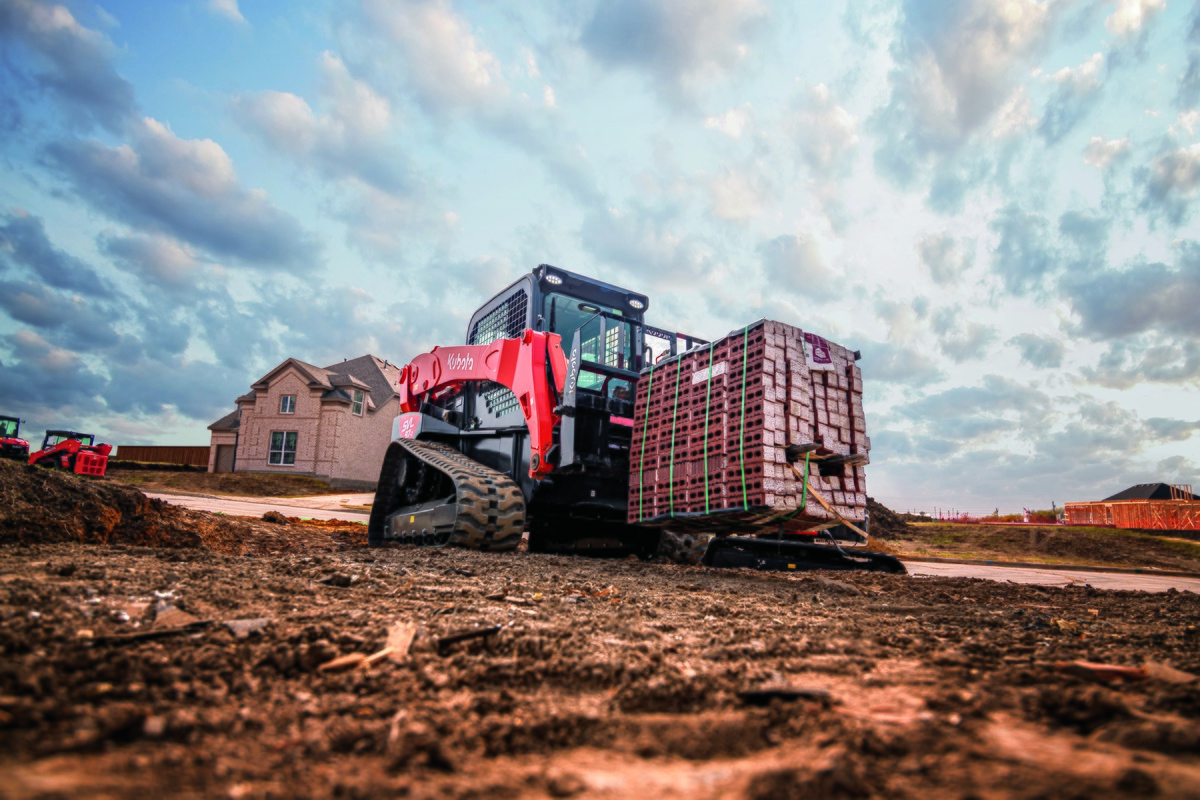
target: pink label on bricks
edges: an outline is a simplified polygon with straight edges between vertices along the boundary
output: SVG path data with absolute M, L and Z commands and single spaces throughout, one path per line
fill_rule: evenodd
M 829 344 L 824 338 L 811 333 L 805 333 L 804 338 L 808 346 L 805 349 L 806 361 L 810 369 L 829 370 L 833 369 L 832 356 Z

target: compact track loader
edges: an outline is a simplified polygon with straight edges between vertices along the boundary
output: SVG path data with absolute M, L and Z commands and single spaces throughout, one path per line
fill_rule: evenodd
M 692 514 L 689 519 L 660 518 L 630 525 L 630 490 L 635 426 L 634 400 L 640 374 L 710 343 L 698 338 L 649 326 L 643 319 L 650 302 L 647 296 L 548 265 L 540 265 L 481 306 L 469 321 L 465 345 L 438 347 L 413 359 L 402 370 L 397 386 L 401 409 L 381 471 L 368 531 L 371 546 L 393 543 L 432 547 L 454 545 L 493 551 L 514 550 L 528 530 L 530 551 L 603 555 L 654 554 L 664 529 L 701 526 L 717 536 L 704 558 L 712 566 L 748 566 L 763 569 L 865 569 L 901 573 L 905 569 L 894 557 L 872 552 L 843 550 L 829 530 L 799 535 L 776 526 L 748 525 L 743 519 Z M 866 520 L 840 520 L 859 530 Z
M 29 454 L 29 441 L 20 438 L 20 426 L 23 421 L 16 417 L 0 415 L 0 458 L 23 461 L 27 461 Z
M 112 449 L 111 444 L 96 444 L 94 435 L 65 430 L 47 430 L 41 449 L 29 455 L 29 463 L 49 468 L 62 469 L 81 475 L 93 477 L 103 477 L 106 472 L 108 456 Z

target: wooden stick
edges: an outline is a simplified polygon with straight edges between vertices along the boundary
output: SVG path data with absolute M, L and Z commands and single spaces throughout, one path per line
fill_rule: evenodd
M 869 535 L 860 529 L 852 523 L 841 516 L 809 483 L 807 490 L 810 496 L 814 498 L 830 513 L 842 524 L 869 540 Z M 793 464 L 788 464 L 792 470 L 801 481 L 804 481 L 803 473 Z

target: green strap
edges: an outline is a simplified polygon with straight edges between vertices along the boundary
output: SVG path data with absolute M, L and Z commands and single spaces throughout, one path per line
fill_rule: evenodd
M 746 390 L 748 363 L 748 325 L 744 329 L 743 358 L 743 367 L 741 401 L 742 405 L 740 445 L 741 474 L 743 497 L 743 509 L 748 511 L 747 489 L 746 478 L 744 444 L 745 438 L 746 398 Z
M 644 419 L 643 436 L 639 466 L 639 521 L 644 519 L 644 482 L 643 478 L 644 466 L 644 459 L 648 426 L 648 421 L 652 399 L 653 369 L 655 365 L 651 364 L 647 389 L 647 398 L 646 411 Z
M 806 508 L 807 498 L 807 487 L 809 475 L 809 461 L 811 452 L 805 452 L 805 465 L 802 483 L 802 502 L 795 513 L 800 513 Z
M 674 517 L 674 503 L 673 480 L 675 456 L 675 442 L 677 419 L 679 384 L 682 371 L 682 356 L 680 356 L 677 366 L 673 414 L 670 467 L 669 473 L 670 485 L 669 504 L 670 502 L 670 516 Z
M 713 373 L 713 343 L 709 342 L 708 386 L 706 392 L 706 403 L 703 448 L 704 472 L 705 500 L 705 513 L 708 514 L 710 509 L 709 482 L 709 470 L 708 466 L 709 460 L 707 448 L 709 428 L 709 417 L 711 398 L 711 389 L 714 378 Z

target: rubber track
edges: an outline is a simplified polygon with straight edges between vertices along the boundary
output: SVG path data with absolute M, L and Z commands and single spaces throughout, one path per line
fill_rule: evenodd
M 508 475 L 485 466 L 447 445 L 431 441 L 397 440 L 412 456 L 448 476 L 453 482 L 456 492 L 456 518 L 454 528 L 446 544 L 487 551 L 506 551 L 515 549 L 520 543 L 525 525 L 525 503 L 520 488 Z

